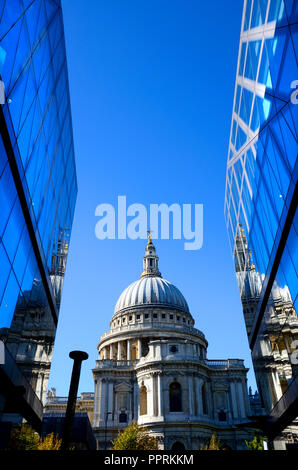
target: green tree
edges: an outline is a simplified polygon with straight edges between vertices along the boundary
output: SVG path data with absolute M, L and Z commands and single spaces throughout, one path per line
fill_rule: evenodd
M 47 435 L 43 438 L 41 437 L 38 444 L 37 450 L 60 450 L 62 442 L 62 439 L 58 439 L 58 435 L 54 435 L 54 433 L 52 433 Z
M 217 437 L 215 433 L 213 433 L 210 440 L 209 444 L 206 445 L 203 450 L 210 450 L 214 451 L 221 450 L 225 450 L 222 445 L 220 441 Z
M 20 424 L 12 430 L 9 446 L 9 450 L 37 450 L 39 442 L 39 437 L 38 433 L 34 431 L 30 425 L 26 424 Z
M 256 434 L 253 439 L 254 440 L 250 441 L 245 440 L 246 445 L 249 450 L 254 450 L 252 451 L 259 450 L 264 450 L 264 444 L 265 438 L 262 436 L 258 434 Z
M 61 446 L 61 440 L 56 436 L 52 433 L 44 437 L 40 437 L 38 433 L 28 424 L 20 424 L 12 430 L 8 450 L 59 450 Z
M 117 437 L 112 443 L 112 450 L 158 450 L 158 443 L 157 439 L 153 437 L 135 422 L 132 422 L 131 424 L 121 431 L 120 430 Z

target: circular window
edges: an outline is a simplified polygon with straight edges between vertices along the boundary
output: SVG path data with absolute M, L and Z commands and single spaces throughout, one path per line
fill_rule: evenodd
M 170 352 L 173 353 L 174 353 L 178 352 L 178 350 L 177 346 L 173 345 L 170 347 Z

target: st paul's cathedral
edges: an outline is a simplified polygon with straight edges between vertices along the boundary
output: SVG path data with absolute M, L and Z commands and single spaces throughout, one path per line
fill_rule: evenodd
M 160 449 L 171 450 L 197 450 L 203 448 L 215 432 L 226 449 L 246 449 L 245 440 L 252 440 L 250 425 L 251 411 L 247 388 L 247 369 L 241 359 L 211 360 L 207 358 L 208 343 L 203 333 L 194 327 L 194 320 L 184 297 L 178 288 L 163 278 L 159 270 L 158 257 L 150 235 L 143 260 L 143 271 L 139 280 L 135 281 L 124 290 L 118 299 L 110 325 L 110 330 L 101 336 L 98 346 L 99 358 L 93 371 L 95 390 L 93 416 L 93 430 L 96 436 L 98 449 L 109 449 L 119 430 L 134 421 L 146 428 L 148 432 L 158 439 Z

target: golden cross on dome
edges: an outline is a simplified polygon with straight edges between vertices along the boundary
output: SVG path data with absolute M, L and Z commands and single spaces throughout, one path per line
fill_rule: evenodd
M 150 235 L 154 232 L 149 228 L 149 230 L 147 230 L 148 236 L 148 242 L 151 243 L 152 241 L 152 235 Z

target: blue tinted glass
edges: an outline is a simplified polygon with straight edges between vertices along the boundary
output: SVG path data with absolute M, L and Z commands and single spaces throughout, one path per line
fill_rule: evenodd
M 0 137 L 0 180 L 2 175 L 2 174 L 4 170 L 5 166 L 7 163 L 7 159 L 5 150 L 3 142 L 1 136 Z
M 240 157 L 236 162 L 234 166 L 235 173 L 237 178 L 238 187 L 241 188 L 241 184 L 243 171 L 242 160 Z
M 249 28 L 250 20 L 251 10 L 252 0 L 247 0 L 245 15 L 244 26 L 244 30 L 250 29 Z
M 258 0 L 259 2 L 260 11 L 261 15 L 261 23 L 264 24 L 265 22 L 267 10 L 268 4 L 269 3 L 268 0 Z
M 244 97 L 240 101 L 239 112 L 241 119 L 248 123 L 250 106 L 253 106 L 250 128 L 256 135 L 251 149 L 244 148 L 245 176 L 242 181 L 242 188 L 239 206 L 236 193 L 238 176 L 236 166 L 234 166 L 237 178 L 232 180 L 232 189 L 247 246 L 231 226 L 229 222 L 235 227 L 236 215 L 232 204 L 226 204 L 225 216 L 232 249 L 236 245 L 237 254 L 235 265 L 243 306 L 248 335 L 250 335 L 252 320 L 259 307 L 259 297 L 262 291 L 264 280 L 272 279 L 271 262 L 275 261 L 280 239 L 285 229 L 284 225 L 293 195 L 293 189 L 297 183 L 298 106 L 293 105 L 290 100 L 294 86 L 290 86 L 298 76 L 297 58 L 298 54 L 298 2 L 294 0 L 255 0 L 249 3 L 244 18 L 244 30 L 249 27 L 249 13 L 253 4 L 250 27 L 255 28 L 264 24 L 268 11 L 268 18 L 262 48 L 260 41 L 249 41 L 244 77 L 257 81 L 265 87 L 256 87 L 254 100 Z M 260 327 L 257 325 L 257 338 L 253 353 L 253 359 L 258 361 L 256 369 L 258 382 L 266 410 L 270 411 L 286 390 L 297 371 L 292 365 L 288 353 L 297 323 L 298 291 L 298 220 L 296 215 L 287 240 Z M 281 366 L 275 380 L 268 387 L 268 365 L 275 367 L 278 360 Z M 239 125 L 236 134 L 236 147 L 238 152 L 245 139 Z M 239 76 L 243 71 L 243 60 L 240 59 Z M 257 38 L 262 29 L 253 32 Z M 230 197 L 229 187 L 225 196 Z M 237 78 L 236 83 L 244 81 Z M 265 357 L 263 345 L 266 344 Z M 260 363 L 267 364 L 260 368 Z M 245 131 L 246 127 L 239 121 Z M 241 49 L 240 57 L 244 54 Z
M 262 56 L 259 72 L 258 78 L 258 82 L 264 84 L 268 89 L 272 89 L 272 83 L 270 70 L 269 66 L 269 62 L 267 54 L 267 49 L 264 45 Z
M 238 113 L 239 103 L 241 91 L 241 88 L 238 84 L 237 88 L 235 102 L 235 112 Z
M 6 56 L 6 52 L 0 45 L 0 74 L 2 73 L 2 69 L 5 61 Z
M 263 126 L 266 121 L 267 121 L 270 114 L 272 104 L 270 100 L 271 99 L 266 98 L 262 99 L 258 96 L 256 96 L 255 99 L 255 106 L 257 107 L 258 111 L 257 111 L 259 119 L 259 126 Z
M 272 87 L 275 91 L 279 82 L 279 76 L 281 71 L 281 67 L 284 54 L 286 39 L 286 30 L 282 29 L 277 31 L 277 35 L 274 38 L 265 40 L 265 45 L 267 52 L 269 63 L 272 85 Z M 287 95 L 289 94 L 289 86 L 288 84 Z M 280 97 L 284 100 L 284 95 Z M 278 95 L 276 92 L 275 94 L 277 97 Z
M 0 275 L 0 305 L 3 295 L 4 291 L 10 271 L 11 266 L 9 260 L 5 251 L 2 243 L 0 241 L 0 268 L 1 266 Z M 0 319 L 0 326 L 1 324 L 1 317 Z
M 245 167 L 246 171 L 246 174 L 252 190 L 253 195 L 256 195 L 258 182 L 259 178 L 259 170 L 254 157 L 253 153 L 251 149 L 247 150 Z
M 5 290 L 1 305 L 0 306 L 0 325 L 3 329 L 3 327 L 10 327 L 17 301 L 20 290 L 14 274 L 11 270 L 9 277 Z
M 239 67 L 239 75 L 241 76 L 243 75 L 245 59 L 246 55 L 247 42 L 243 42 L 241 46 L 240 64 Z
M 279 24 L 284 23 L 285 17 L 284 1 L 282 0 L 273 0 L 275 1 L 271 1 L 270 6 L 268 18 L 268 22 L 275 21 L 277 21 Z
M 231 140 L 233 144 L 235 144 L 236 132 L 237 124 L 235 120 L 233 120 L 232 127 L 232 135 Z
M 236 145 L 236 150 L 239 150 L 245 144 L 247 140 L 247 136 L 240 126 L 238 126 L 237 134 Z
M 283 153 L 283 159 L 287 162 L 289 170 L 293 172 L 297 156 L 297 142 L 295 136 L 295 129 L 292 120 L 291 114 L 288 106 L 287 105 L 279 115 L 279 123 L 281 135 L 280 144 L 281 142 L 281 149 Z
M 234 202 L 236 210 L 236 211 L 238 210 L 239 202 L 239 190 L 237 186 L 236 185 L 235 178 L 235 174 L 233 174 L 232 185 L 232 190 Z
M 5 8 L 0 10 L 0 51 L 1 73 L 6 86 L 6 93 L 10 100 L 9 105 L 10 120 L 7 108 L 4 109 L 7 125 L 15 152 L 15 158 L 22 182 L 29 211 L 37 240 L 41 241 L 41 255 L 46 272 L 50 270 L 53 246 L 58 246 L 60 226 L 70 233 L 76 198 L 77 189 L 70 110 L 63 27 L 60 3 L 51 1 L 39 2 L 11 0 L 4 2 Z M 2 234 L 6 252 L 13 264 L 14 273 L 23 290 L 22 300 L 29 301 L 34 284 L 33 279 L 41 278 L 36 266 L 36 261 L 17 197 L 13 179 L 6 161 L 5 151 L 0 139 L 0 237 Z
M 250 27 L 252 28 L 256 27 L 261 26 L 263 22 L 260 7 L 259 2 L 258 0 L 254 0 L 252 14 L 251 23 Z
M 248 50 L 250 62 L 251 62 L 251 76 L 247 77 L 253 79 L 251 80 L 256 80 L 258 67 L 260 54 L 261 48 L 261 40 L 256 40 L 258 41 L 250 41 Z
M 2 235 L 8 220 L 8 218 L 14 204 L 16 197 L 16 192 L 12 177 L 9 166 L 7 165 L 4 170 L 0 180 L 0 205 L 1 209 L 0 226 L 0 236 Z
M 0 41 L 4 35 L 11 29 L 15 22 L 17 18 L 19 18 L 21 11 L 22 6 L 20 0 L 9 0 L 11 1 L 6 1 L 5 4 L 4 10 L 2 14 L 0 25 Z
M 240 114 L 241 117 L 245 122 L 248 126 L 249 123 L 251 111 L 252 106 L 253 94 L 252 92 L 244 88 L 243 91 L 242 95 L 242 99 L 241 108 L 242 115 Z M 245 108 L 243 107 L 242 109 L 243 104 L 242 103 L 245 103 Z
M 235 207 L 231 198 L 230 209 L 231 222 L 234 233 L 235 232 L 237 224 L 236 220 L 237 220 L 235 211 L 234 207 Z
M 250 126 L 252 131 L 255 132 L 260 129 L 260 120 L 259 111 L 256 99 L 256 96 L 255 98 L 253 108 L 253 112 L 252 114 Z
M 18 198 L 16 200 L 11 213 L 3 235 L 3 239 L 2 240 L 8 255 L 12 263 L 14 258 L 17 248 L 21 235 L 24 225 L 24 220 L 21 207 Z
M 252 210 L 253 212 L 252 202 L 249 191 L 247 183 L 246 178 L 244 178 L 243 183 L 242 196 L 242 200 L 247 219 L 248 223 L 248 231 L 250 227 L 252 219 Z
M 13 264 L 13 268 L 17 278 L 20 284 L 22 283 L 24 274 L 28 259 L 29 255 L 33 253 L 33 250 L 31 246 L 31 242 L 26 228 L 24 228 L 19 245 L 18 246 L 17 250 Z

